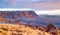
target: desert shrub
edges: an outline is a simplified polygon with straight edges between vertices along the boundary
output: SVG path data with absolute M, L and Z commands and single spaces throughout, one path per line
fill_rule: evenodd
M 56 27 L 54 25 L 50 23 L 50 24 L 47 25 L 47 27 Z
M 53 24 L 49 23 L 51 24 L 48 24 L 46 28 L 46 32 L 48 32 L 53 29 L 57 29 L 56 28 Z
M 8 31 L 8 28 L 0 28 L 3 30 Z

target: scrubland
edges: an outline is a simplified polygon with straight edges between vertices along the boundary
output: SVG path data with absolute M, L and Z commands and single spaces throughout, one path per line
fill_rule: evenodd
M 36 29 L 35 27 L 35 29 L 28 26 L 15 24 L 0 24 L 0 35 L 50 35 L 50 33 Z

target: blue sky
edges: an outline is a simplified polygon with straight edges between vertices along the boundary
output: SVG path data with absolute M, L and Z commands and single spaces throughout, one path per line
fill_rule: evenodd
M 18 9 L 24 8 L 28 8 L 33 9 L 36 10 L 34 9 L 39 10 L 49 10 L 60 9 L 60 0 L 0 0 L 0 8 L 20 8 Z

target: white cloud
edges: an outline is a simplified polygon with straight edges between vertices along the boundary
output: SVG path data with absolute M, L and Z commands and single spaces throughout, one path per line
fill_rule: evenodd
M 43 14 L 54 15 L 60 15 L 60 10 L 51 10 L 47 11 L 37 11 L 35 12 L 39 15 Z

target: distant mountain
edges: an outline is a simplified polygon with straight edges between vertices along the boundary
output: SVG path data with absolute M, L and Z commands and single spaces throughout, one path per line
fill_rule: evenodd
M 60 16 L 60 15 L 39 15 L 46 18 L 58 18 L 59 20 Z
M 42 17 L 45 21 L 47 23 L 51 23 L 57 27 L 60 27 L 60 15 L 40 15 L 40 17 Z

